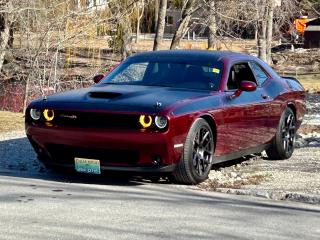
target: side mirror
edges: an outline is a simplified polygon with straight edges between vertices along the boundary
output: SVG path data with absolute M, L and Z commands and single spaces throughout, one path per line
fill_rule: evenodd
M 95 82 L 96 84 L 100 82 L 105 76 L 102 74 L 100 74 L 93 77 L 94 84 Z
M 240 84 L 239 90 L 238 88 L 232 95 L 229 95 L 229 97 L 231 100 L 235 98 L 240 96 L 243 91 L 247 92 L 251 92 L 256 90 L 257 88 L 257 84 L 253 82 L 249 81 L 242 81 Z
M 249 81 L 243 81 L 240 84 L 240 86 L 239 90 L 249 92 L 255 91 L 257 88 L 257 84 L 253 82 Z

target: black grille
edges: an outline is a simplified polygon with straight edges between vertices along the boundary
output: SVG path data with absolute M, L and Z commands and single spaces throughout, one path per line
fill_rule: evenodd
M 126 165 L 132 166 L 136 165 L 139 159 L 139 155 L 137 151 L 128 150 L 124 149 L 105 149 L 83 148 L 75 147 L 63 145 L 53 144 L 47 144 L 46 148 L 50 154 L 54 159 L 57 163 L 70 164 L 74 164 L 74 158 L 77 157 L 101 160 L 101 165 L 111 165 L 109 166 Z
M 55 118 L 52 123 L 59 126 L 67 126 L 87 128 L 104 128 L 109 129 L 107 128 L 120 129 L 139 129 L 140 127 L 139 120 L 139 116 L 135 115 L 119 114 L 114 114 L 87 112 L 73 112 L 55 111 Z

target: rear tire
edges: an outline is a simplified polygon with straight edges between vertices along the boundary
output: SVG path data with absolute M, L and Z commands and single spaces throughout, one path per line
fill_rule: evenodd
M 200 118 L 193 123 L 190 129 L 185 143 L 183 152 L 182 157 L 173 174 L 174 179 L 179 183 L 188 184 L 196 184 L 205 181 L 207 178 L 212 166 L 214 150 L 214 139 L 212 131 L 208 123 L 204 119 Z
M 295 116 L 293 112 L 290 108 L 286 108 L 282 114 L 277 131 L 277 132 L 273 140 L 272 139 L 271 147 L 268 149 L 266 151 L 268 158 L 274 160 L 282 160 L 290 158 L 292 155 L 294 150 L 294 146 L 296 130 L 296 120 Z

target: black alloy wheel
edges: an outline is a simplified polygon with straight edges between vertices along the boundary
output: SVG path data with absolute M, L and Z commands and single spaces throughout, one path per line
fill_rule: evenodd
M 268 154 L 269 159 L 276 160 L 281 160 L 290 158 L 292 156 L 294 149 L 296 130 L 297 130 L 296 123 L 296 118 L 294 113 L 290 108 L 286 108 L 282 114 L 276 135 L 272 141 L 271 146 L 266 150 L 267 156 Z
M 203 125 L 203 126 L 199 128 L 197 132 L 195 134 L 193 142 L 193 147 L 192 160 L 194 169 L 200 178 L 207 174 L 208 168 L 211 168 L 212 163 L 213 147 L 213 137 L 211 132 L 210 129 L 208 129 L 206 125 Z
M 174 179 L 179 183 L 190 184 L 196 184 L 202 182 L 206 180 L 211 169 L 213 161 L 214 147 L 214 136 L 210 126 L 205 119 L 199 118 L 194 122 L 189 131 L 186 141 L 184 145 L 184 149 L 181 160 L 178 165 L 173 174 Z

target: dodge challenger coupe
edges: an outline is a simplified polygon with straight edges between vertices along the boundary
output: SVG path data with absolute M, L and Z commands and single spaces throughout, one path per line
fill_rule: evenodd
M 186 184 L 195 184 L 203 181 L 207 178 L 213 164 L 265 151 L 270 159 L 277 160 L 290 158 L 294 150 L 295 134 L 306 111 L 305 102 L 306 93 L 300 83 L 294 78 L 281 77 L 267 64 L 255 57 L 231 52 L 178 50 L 149 52 L 134 55 L 127 59 L 105 76 L 99 75 L 94 78 L 96 84 L 88 88 L 60 93 L 32 101 L 26 111 L 26 133 L 40 160 L 47 166 L 74 168 L 77 172 L 97 174 L 107 170 L 169 174 L 178 182 Z

